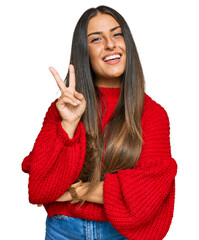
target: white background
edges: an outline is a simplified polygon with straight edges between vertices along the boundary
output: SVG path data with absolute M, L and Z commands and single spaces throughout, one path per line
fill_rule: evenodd
M 58 88 L 48 68 L 53 65 L 64 79 L 66 74 L 69 62 L 72 34 L 77 21 L 81 15 L 86 9 L 104 4 L 114 8 L 123 15 L 130 27 L 139 53 L 146 80 L 146 93 L 165 108 L 170 118 L 172 155 L 176 159 L 178 166 L 178 173 L 176 179 L 176 196 L 174 217 L 169 231 L 165 239 L 169 240 L 184 239 L 198 240 L 199 236 L 198 228 L 199 224 L 199 200 L 198 187 L 199 179 L 198 174 L 199 160 L 198 147 L 199 124 L 198 107 L 199 100 L 198 93 L 198 81 L 199 39 L 198 28 L 199 18 L 197 0 L 166 0 L 96 1 L 86 0 L 82 1 L 54 0 L 15 1 L 9 0 L 0 3 L 0 22 L 1 26 L 0 49 L 0 102 L 1 106 L 0 129 L 1 145 L 0 158 L 0 202 L 1 239 L 44 240 L 46 211 L 28 203 L 28 175 L 21 172 L 21 163 L 23 159 L 31 150 L 35 140 L 41 128 L 44 116 L 51 102 L 59 96 Z

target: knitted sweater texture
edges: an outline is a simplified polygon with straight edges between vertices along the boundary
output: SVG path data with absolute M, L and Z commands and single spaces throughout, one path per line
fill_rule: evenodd
M 73 138 L 71 140 L 61 125 L 61 117 L 56 107 L 56 99 L 50 106 L 45 116 L 42 128 L 29 155 L 25 157 L 22 163 L 22 170 L 29 174 L 29 201 L 33 204 L 43 204 L 47 212 L 50 217 L 55 214 L 59 214 L 91 220 L 104 221 L 109 221 L 117 231 L 125 237 L 131 240 L 161 240 L 166 236 L 172 221 L 174 209 L 175 191 L 175 177 L 177 173 L 177 165 L 175 160 L 171 157 L 170 136 L 170 128 L 168 116 L 164 108 L 145 94 L 144 105 L 141 124 L 142 129 L 143 143 L 142 150 L 139 159 L 134 168 L 125 170 L 120 170 L 112 174 L 106 174 L 103 187 L 104 199 L 104 204 L 100 204 L 85 202 L 80 208 L 80 204 L 72 204 L 69 202 L 56 202 L 56 200 L 66 192 L 71 184 L 77 180 L 83 166 L 86 152 L 86 135 L 83 123 L 80 121 L 77 127 Z M 120 88 L 107 88 L 99 87 L 103 93 L 107 109 L 102 119 L 103 127 L 104 127 L 115 108 L 120 94 Z

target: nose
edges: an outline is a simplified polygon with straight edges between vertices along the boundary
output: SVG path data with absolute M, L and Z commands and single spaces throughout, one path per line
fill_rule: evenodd
M 116 44 L 115 46 L 115 42 L 114 39 L 113 39 L 109 37 L 109 38 L 106 39 L 105 43 L 105 47 L 106 51 L 107 49 L 111 50 L 115 48 Z

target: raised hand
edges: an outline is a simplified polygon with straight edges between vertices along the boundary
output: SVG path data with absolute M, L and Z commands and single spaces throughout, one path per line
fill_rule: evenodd
M 57 71 L 52 67 L 49 68 L 49 69 L 54 77 L 61 92 L 61 95 L 56 103 L 56 106 L 62 118 L 62 125 L 77 126 L 85 110 L 86 106 L 86 101 L 83 95 L 84 94 L 78 93 L 75 89 L 75 73 L 74 66 L 70 64 L 69 69 L 69 87 L 66 87 L 64 82 L 61 78 Z

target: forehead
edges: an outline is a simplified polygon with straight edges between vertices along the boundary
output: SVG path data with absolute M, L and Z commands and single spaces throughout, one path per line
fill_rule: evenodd
M 103 14 L 99 13 L 99 14 L 91 18 L 88 23 L 87 33 L 89 34 L 89 33 L 98 31 L 101 32 L 108 31 L 113 28 L 117 26 L 119 26 L 119 24 L 115 19 L 115 18 L 108 14 Z

